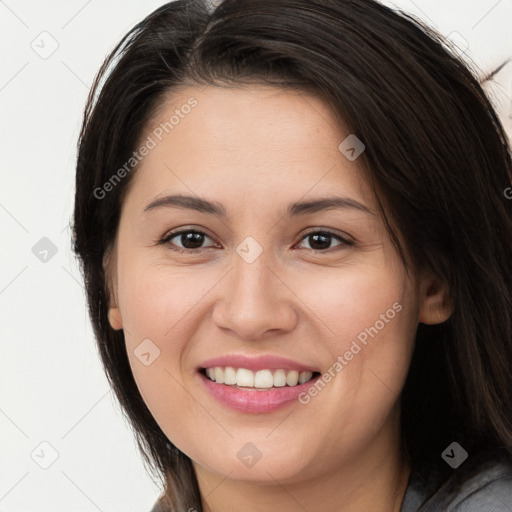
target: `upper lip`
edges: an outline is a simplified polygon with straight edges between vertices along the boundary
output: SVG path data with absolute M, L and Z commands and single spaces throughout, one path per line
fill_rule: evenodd
M 278 369 L 302 371 L 318 372 L 319 370 L 310 365 L 301 363 L 287 358 L 275 355 L 271 355 L 249 356 L 241 354 L 229 354 L 206 360 L 199 365 L 198 369 L 217 367 L 226 367 L 243 368 L 255 371 L 266 369 Z

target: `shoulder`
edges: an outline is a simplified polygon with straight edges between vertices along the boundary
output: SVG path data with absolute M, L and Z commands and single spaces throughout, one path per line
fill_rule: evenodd
M 476 475 L 465 483 L 457 496 L 453 499 L 449 510 L 455 512 L 508 512 L 512 511 L 512 465 L 505 463 L 498 463 L 490 468 Z
M 437 492 L 429 496 L 424 484 L 414 479 L 410 481 L 400 512 L 512 512 L 512 463 L 505 461 L 499 461 L 483 469 L 465 481 L 455 490 L 448 492 L 443 485 Z
M 152 510 L 151 508 L 150 512 L 169 512 L 169 507 L 165 505 L 164 500 L 164 495 L 160 495 L 162 496 L 159 496 L 158 501 L 154 504 Z

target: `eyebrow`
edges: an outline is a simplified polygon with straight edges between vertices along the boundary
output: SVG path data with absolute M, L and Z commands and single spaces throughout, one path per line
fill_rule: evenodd
M 287 207 L 283 216 L 288 217 L 293 217 L 316 213 L 322 211 L 336 209 L 356 209 L 371 215 L 376 215 L 375 211 L 369 208 L 363 204 L 349 197 L 330 196 L 330 197 L 317 198 L 312 200 L 292 203 Z M 189 209 L 215 216 L 222 219 L 227 219 L 227 212 L 224 206 L 220 203 L 192 196 L 180 195 L 169 195 L 155 199 L 145 207 L 143 211 L 146 212 L 164 207 L 167 208 L 175 207 L 176 208 Z

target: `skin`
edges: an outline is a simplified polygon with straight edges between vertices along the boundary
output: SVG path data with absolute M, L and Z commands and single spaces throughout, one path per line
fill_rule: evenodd
M 192 96 L 199 104 L 141 161 L 124 198 L 116 241 L 105 265 L 112 290 L 109 318 L 113 329 L 124 329 L 128 356 L 137 385 L 152 414 L 169 439 L 194 461 L 206 511 L 260 510 L 343 512 L 368 511 L 399 511 L 410 470 L 399 449 L 400 394 L 410 362 L 417 323 L 439 323 L 451 315 L 446 286 L 429 273 L 408 277 L 378 212 L 376 199 L 368 184 L 360 159 L 349 161 L 337 148 L 348 134 L 321 99 L 311 95 L 263 85 L 248 85 L 239 88 L 185 87 L 168 96 L 140 139 L 144 139 Z M 305 405 L 297 403 L 267 414 L 246 414 L 228 409 L 204 391 L 195 368 L 207 359 L 229 353 L 281 355 L 327 371 L 365 328 L 372 326 L 397 302 L 403 307 L 325 387 Z M 288 203 L 329 195 L 348 196 L 374 211 L 374 215 L 352 208 L 326 210 L 289 219 L 282 214 Z M 157 197 L 169 194 L 194 195 L 224 204 L 228 216 L 224 221 L 210 214 L 179 208 L 163 207 L 144 212 L 145 207 Z M 179 236 L 162 245 L 156 243 L 172 230 L 182 227 L 207 233 L 197 254 L 180 254 L 178 249 L 188 242 Z M 332 236 L 316 253 L 307 231 L 328 230 L 356 241 L 350 247 Z M 148 337 L 161 351 L 149 367 L 142 364 L 133 352 Z M 248 235 L 256 239 L 263 252 L 249 264 L 235 250 Z M 255 465 L 246 468 L 236 454 L 249 441 L 263 454 Z

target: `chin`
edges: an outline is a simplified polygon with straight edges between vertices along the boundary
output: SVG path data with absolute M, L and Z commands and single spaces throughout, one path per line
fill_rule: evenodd
M 249 482 L 270 483 L 293 481 L 303 478 L 311 467 L 308 463 L 308 457 L 299 449 L 291 451 L 281 444 L 259 442 L 257 449 L 256 444 L 235 442 L 228 446 L 218 446 L 219 450 L 207 459 L 201 457 L 194 459 L 195 464 L 223 476 L 229 475 L 230 479 Z M 229 453 L 233 454 L 227 457 Z M 296 446 L 300 446 L 299 442 Z

